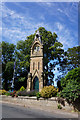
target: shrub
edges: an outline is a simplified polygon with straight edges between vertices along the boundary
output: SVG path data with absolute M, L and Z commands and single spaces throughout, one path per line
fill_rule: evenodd
M 32 96 L 36 96 L 37 91 L 33 90 L 28 92 L 25 90 L 23 91 L 19 91 L 17 94 L 17 95 L 22 96 L 27 96 L 31 97 Z
M 6 96 L 10 96 L 10 92 L 6 92 L 5 94 Z
M 32 90 L 32 91 L 27 92 L 27 96 L 31 97 L 32 96 L 36 96 L 37 92 L 36 90 Z
M 57 95 L 58 89 L 57 89 L 53 86 L 49 85 L 51 86 L 46 86 L 42 89 L 40 93 L 42 94 L 40 95 L 44 98 L 48 98 L 53 97 Z
M 27 91 L 25 90 L 23 91 L 18 91 L 17 94 L 19 96 L 27 96 Z
M 62 109 L 62 107 L 59 103 L 57 106 L 58 109 Z
M 10 93 L 10 96 L 15 97 L 13 96 L 17 97 L 18 95 L 17 96 L 16 91 L 14 91 Z
M 80 95 L 80 86 L 77 85 L 75 81 L 71 81 L 73 82 L 68 83 L 65 88 L 64 88 L 60 94 L 60 97 L 66 98 L 66 100 L 70 103 L 72 103 L 76 101 L 76 99 L 78 99 Z
M 20 91 L 24 91 L 25 89 L 23 85 L 20 89 Z
M 0 95 L 5 95 L 7 91 L 5 90 L 0 90 Z
M 41 97 L 41 93 L 39 92 L 37 92 L 36 95 L 37 99 Z
M 76 99 L 78 99 L 80 95 L 80 67 L 78 68 L 76 68 L 74 69 L 69 72 L 68 73 L 65 77 L 65 78 L 61 80 L 61 84 L 63 88 L 62 92 L 60 93 L 60 97 L 66 98 L 66 100 L 70 103 L 72 103 L 76 101 Z
M 75 84 L 79 84 L 80 87 L 80 67 L 78 68 L 76 68 L 68 72 L 69 73 L 65 76 L 66 77 L 61 79 L 61 84 L 62 88 L 65 88 L 67 84 L 72 82 L 73 81 L 77 83 Z
M 78 68 L 76 68 L 68 72 L 68 74 L 64 77 L 66 78 L 61 79 L 61 84 L 63 88 L 63 90 L 59 93 L 59 97 L 65 98 L 68 103 L 73 105 L 74 109 L 76 109 L 80 111 L 80 67 Z
M 2 90 L 0 90 L 0 95 L 2 95 Z

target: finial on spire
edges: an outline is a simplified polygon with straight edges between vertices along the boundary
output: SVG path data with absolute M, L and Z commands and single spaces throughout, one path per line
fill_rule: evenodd
M 38 38 L 41 43 L 41 37 L 39 31 L 40 30 L 37 30 L 34 40 L 36 40 Z
M 37 30 L 36 34 L 37 36 L 37 34 L 40 35 L 39 30 Z

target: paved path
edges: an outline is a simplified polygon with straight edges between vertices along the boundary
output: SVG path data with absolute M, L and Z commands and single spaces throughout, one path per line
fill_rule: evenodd
M 65 118 L 72 118 L 77 118 L 77 116 L 69 114 L 63 114 L 65 113 L 60 114 L 62 113 L 57 113 L 53 112 L 52 114 L 52 112 L 48 112 L 43 110 L 37 109 L 33 108 L 35 109 L 24 107 L 26 106 L 22 107 L 24 106 L 20 106 L 13 104 L 7 103 L 3 103 L 2 106 L 2 118 L 35 118 L 33 119 L 38 118 L 48 118 L 48 119 L 49 120 L 49 118 L 54 118 L 53 119 L 54 120 L 54 119 L 57 120 L 55 118 L 64 118 L 64 119 L 61 120 L 65 120 Z M 70 120 L 72 119 L 67 119 Z M 74 119 L 76 120 L 78 119 Z

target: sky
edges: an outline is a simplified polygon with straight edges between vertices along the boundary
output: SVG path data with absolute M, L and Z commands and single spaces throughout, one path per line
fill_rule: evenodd
M 63 44 L 63 48 L 66 50 L 71 47 L 77 46 L 78 44 L 78 3 L 76 2 L 40 2 L 3 2 L 2 5 L 2 40 L 7 42 L 16 44 L 19 40 L 25 40 L 27 36 L 35 33 L 35 29 L 36 30 L 40 27 L 45 27 L 45 29 L 52 32 L 52 33 L 55 32 L 58 36 L 58 41 L 59 41 Z
M 3 2 L 2 5 L 2 28 L 0 26 L 0 32 L 2 30 L 2 40 L 7 42 L 17 44 L 17 42 L 21 40 L 25 40 L 27 36 L 28 36 L 35 33 L 35 32 L 39 27 L 43 27 L 47 30 L 53 32 L 51 33 L 55 32 L 58 36 L 57 40 L 63 44 L 63 45 L 64 50 L 68 50 L 66 49 L 71 48 L 78 45 L 78 2 Z M 55 72 L 56 76 L 58 73 L 57 69 Z M 1 37 L 1 33 L 0 35 Z

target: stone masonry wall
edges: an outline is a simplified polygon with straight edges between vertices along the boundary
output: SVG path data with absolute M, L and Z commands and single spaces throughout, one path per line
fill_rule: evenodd
M 20 96 L 16 97 L 18 98 L 14 97 L 14 98 L 10 96 L 8 96 L 8 97 L 4 95 L 3 97 L 2 95 L 2 101 L 11 102 L 11 103 L 20 104 L 25 106 L 30 107 L 30 106 L 36 108 L 36 107 L 41 108 L 49 109 L 53 109 L 57 110 L 57 108 L 58 102 L 56 97 L 51 98 L 47 100 L 45 100 L 42 98 L 41 97 L 38 101 L 36 97 L 32 97 L 24 96 L 26 97 Z M 68 105 L 67 101 L 66 103 L 65 101 L 65 106 L 62 106 L 62 109 L 65 109 L 67 111 L 72 111 L 73 109 L 73 107 Z

